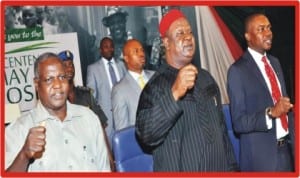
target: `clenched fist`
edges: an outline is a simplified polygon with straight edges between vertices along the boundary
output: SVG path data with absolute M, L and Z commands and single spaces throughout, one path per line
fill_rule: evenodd
M 34 127 L 30 129 L 26 139 L 26 141 L 23 147 L 23 151 L 24 151 L 27 157 L 27 158 L 31 159 L 32 158 L 36 159 L 41 157 L 43 152 L 44 152 L 45 148 L 46 140 L 45 142 L 46 137 L 45 133 L 46 131 L 46 129 L 44 125 L 39 125 L 41 126 Z
M 176 101 L 185 95 L 188 90 L 194 87 L 198 72 L 197 68 L 194 65 L 190 64 L 189 64 L 180 69 L 180 70 L 174 83 L 172 87 L 172 91 L 174 98 Z
M 280 117 L 280 116 L 289 112 L 289 110 L 293 108 L 293 104 L 290 103 L 290 99 L 287 97 L 281 97 L 275 105 L 275 106 L 271 108 L 271 115 L 275 118 Z

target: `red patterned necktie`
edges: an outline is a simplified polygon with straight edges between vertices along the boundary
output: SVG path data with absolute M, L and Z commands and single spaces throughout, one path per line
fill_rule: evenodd
M 275 74 L 270 65 L 268 64 L 267 59 L 264 55 L 262 58 L 262 60 L 264 64 L 265 70 L 268 77 L 271 85 L 272 95 L 272 96 L 274 103 L 277 103 L 279 100 L 281 96 L 281 92 L 280 91 L 279 86 L 276 79 Z M 281 124 L 285 131 L 287 131 L 288 127 L 287 118 L 286 114 L 284 114 L 280 116 Z

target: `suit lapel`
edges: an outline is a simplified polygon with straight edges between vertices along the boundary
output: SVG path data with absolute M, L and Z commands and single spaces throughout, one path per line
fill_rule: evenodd
M 102 59 L 102 60 L 99 61 L 100 71 L 99 70 L 100 74 L 101 75 L 105 75 L 106 77 L 104 78 L 104 77 L 100 79 L 104 79 L 103 81 L 105 87 L 108 87 L 110 91 L 110 75 L 109 77 L 105 69 L 105 67 L 104 65 L 106 65 L 106 61 Z
M 247 70 L 255 76 L 258 80 L 264 87 L 268 93 L 270 93 L 267 85 L 264 79 L 262 74 L 254 60 L 250 53 L 248 51 L 244 54 L 243 58 L 245 58 L 247 67 Z
M 150 79 L 154 73 L 154 72 L 148 70 L 144 70 L 145 74 L 146 75 L 148 80 L 150 80 Z
M 125 77 L 126 81 L 132 90 L 133 91 L 137 94 L 141 91 L 141 89 L 138 84 L 135 80 L 130 74 L 128 71 Z
M 119 61 L 115 60 L 115 61 L 118 71 L 120 79 L 122 79 L 126 72 L 125 70 L 124 72 L 124 69 L 122 65 L 123 63 Z

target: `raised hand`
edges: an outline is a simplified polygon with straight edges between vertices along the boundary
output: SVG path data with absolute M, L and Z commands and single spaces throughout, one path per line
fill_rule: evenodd
M 285 114 L 290 111 L 289 110 L 293 108 L 293 104 L 290 103 L 290 99 L 287 97 L 281 97 L 277 103 L 276 103 L 274 107 L 271 108 L 271 112 L 273 117 L 276 118 L 281 116 L 281 115 Z
M 43 152 L 44 152 L 45 148 L 46 140 L 45 142 L 46 136 L 45 134 L 46 130 L 45 125 L 45 121 L 38 126 L 30 129 L 28 134 L 24 145 L 22 150 L 26 153 L 25 154 L 29 159 L 34 158 L 34 159 L 39 158 L 41 157 Z
M 185 95 L 188 90 L 194 87 L 196 79 L 198 72 L 197 68 L 194 65 L 190 64 L 189 64 L 180 69 L 180 70 L 174 83 L 172 87 L 172 91 L 174 98 L 176 101 Z

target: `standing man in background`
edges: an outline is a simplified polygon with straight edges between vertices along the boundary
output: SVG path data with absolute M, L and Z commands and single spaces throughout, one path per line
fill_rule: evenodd
M 131 39 L 126 42 L 123 48 L 124 60 L 126 64 L 128 71 L 121 81 L 113 87 L 112 92 L 112 103 L 113 115 L 116 131 L 129 126 L 135 125 L 136 117 L 136 112 L 140 94 L 142 90 L 148 81 L 154 73 L 154 71 L 146 70 L 143 69 L 145 65 L 146 61 L 144 49 L 142 45 L 139 41 L 135 39 Z
M 244 35 L 248 45 L 247 51 L 229 68 L 228 75 L 228 92 L 230 100 L 231 113 L 234 131 L 240 135 L 240 165 L 241 171 L 294 171 L 293 161 L 294 151 L 294 118 L 291 110 L 293 106 L 290 102 L 289 96 L 287 96 L 283 74 L 280 64 L 277 58 L 266 53 L 271 48 L 273 36 L 271 29 L 271 25 L 267 17 L 263 14 L 253 14 L 246 18 L 245 23 L 245 33 Z
M 75 74 L 75 70 L 74 66 L 73 59 L 74 58 L 72 52 L 68 50 L 64 50 L 66 51 L 61 51 L 58 55 L 61 60 L 62 60 L 65 67 L 66 75 L 66 76 L 69 81 L 69 87 L 68 100 L 72 103 L 73 103 L 89 107 L 98 117 L 104 129 L 107 125 L 107 118 L 100 106 L 96 104 L 96 102 L 92 93 L 92 91 L 90 88 L 81 86 L 75 86 L 74 81 Z
M 88 66 L 87 73 L 87 79 L 86 81 L 89 88 L 93 89 L 94 93 L 93 94 L 96 100 L 98 105 L 100 105 L 108 119 L 107 123 L 106 132 L 111 145 L 111 140 L 114 133 L 114 129 L 112 113 L 111 94 L 112 87 L 121 79 L 122 79 L 125 74 L 127 70 L 123 62 L 118 60 L 115 60 L 113 56 L 114 54 L 114 45 L 112 39 L 108 38 L 109 37 L 104 37 L 100 42 L 100 47 L 99 51 L 101 56 L 101 59 L 92 64 Z

